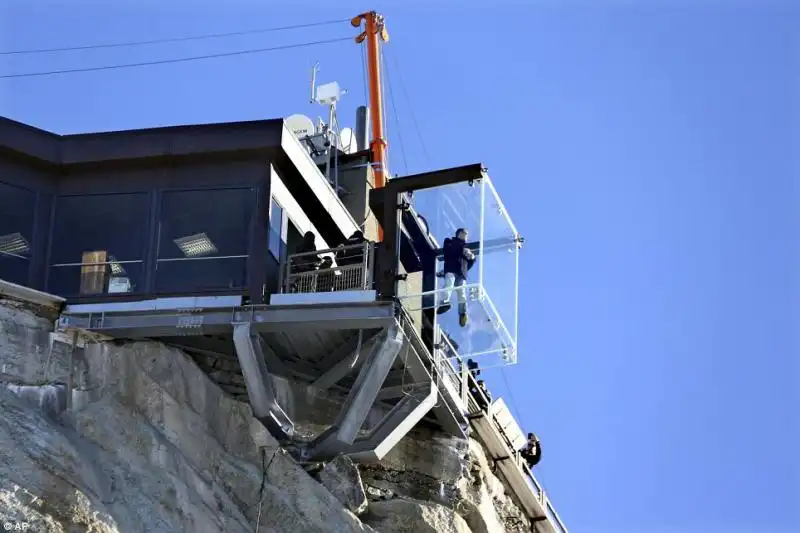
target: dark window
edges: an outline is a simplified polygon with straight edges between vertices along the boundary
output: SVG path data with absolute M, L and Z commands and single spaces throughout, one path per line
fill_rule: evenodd
M 269 238 L 268 247 L 274 258 L 278 260 L 282 260 L 282 255 L 285 249 L 286 239 L 284 220 L 284 209 L 272 198 L 270 205 L 270 217 Z
M 36 193 L 22 188 L 0 183 L 0 279 L 23 285 L 29 284 L 29 268 L 33 244 L 32 239 L 36 201 Z
M 142 290 L 144 248 L 147 241 L 149 210 L 148 194 L 144 193 L 58 197 L 51 242 L 50 269 L 48 279 L 48 290 L 65 296 L 127 293 Z
M 252 189 L 229 189 L 225 190 L 165 191 L 162 196 L 156 283 L 156 290 L 160 293 L 181 293 L 208 290 L 240 289 L 245 286 L 245 281 L 250 225 L 255 195 Z
M 288 226 L 286 244 L 290 254 L 296 253 L 300 247 L 303 241 L 303 235 L 291 220 L 288 221 Z

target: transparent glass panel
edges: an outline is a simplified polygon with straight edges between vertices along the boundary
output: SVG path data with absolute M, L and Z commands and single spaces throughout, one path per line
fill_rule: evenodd
M 250 189 L 227 189 L 219 190 L 171 191 L 162 194 L 158 257 L 156 268 L 155 289 L 160 293 L 188 292 L 206 290 L 237 290 L 245 285 L 250 222 L 253 206 L 254 192 Z
M 483 232 L 481 238 L 481 252 L 479 257 L 482 289 L 482 304 L 491 323 L 496 328 L 500 343 L 508 348 L 516 348 L 518 315 L 518 268 L 519 240 L 518 235 L 505 209 L 490 180 L 485 178 L 482 182 L 483 188 Z M 509 353 L 510 358 L 515 359 L 515 353 Z
M 120 262 L 116 261 L 96 262 L 89 263 L 88 259 L 85 265 L 74 265 L 54 266 L 49 269 L 48 287 L 51 292 L 65 296 L 91 296 L 127 294 L 140 292 L 144 273 L 142 261 Z
M 423 273 L 422 287 L 405 283 L 398 291 L 398 296 L 409 313 L 429 309 L 435 325 L 446 333 L 462 358 L 485 357 L 484 367 L 515 363 L 516 357 L 518 289 L 518 240 L 516 231 L 489 179 L 485 178 L 471 183 L 459 183 L 415 192 L 412 198 L 412 207 L 424 220 L 431 238 L 438 248 L 435 271 Z M 466 239 L 458 239 L 456 233 L 462 229 L 466 231 Z
M 90 296 L 139 292 L 143 289 L 144 270 L 142 264 L 147 234 L 149 207 L 148 195 L 144 193 L 109 194 L 59 197 L 56 201 L 56 208 L 52 238 L 50 264 L 47 286 L 47 291 L 63 296 Z

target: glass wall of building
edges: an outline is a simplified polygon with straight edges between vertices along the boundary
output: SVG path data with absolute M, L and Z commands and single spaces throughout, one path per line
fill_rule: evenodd
M 62 196 L 57 198 L 50 247 L 50 256 L 47 291 L 64 296 L 94 296 L 106 294 L 120 294 L 140 292 L 144 290 L 144 261 L 149 225 L 149 198 L 147 193 L 127 193 L 75 196 Z
M 483 368 L 516 362 L 517 334 L 519 236 L 488 176 L 478 180 L 415 191 L 412 202 L 413 210 L 425 218 L 429 235 L 438 249 L 433 275 L 428 277 L 432 282 L 420 292 L 407 289 L 400 297 L 407 309 L 430 309 L 435 323 L 446 334 L 462 357 L 482 358 L 481 364 Z M 462 231 L 466 241 L 457 242 L 456 235 Z M 445 255 L 453 253 L 458 252 L 446 263 Z
M 255 205 L 255 188 L 240 189 L 164 191 L 161 199 L 155 283 L 156 292 L 163 294 L 208 291 L 242 290 L 246 286 L 247 259 L 252 217 Z
M 0 279 L 23 285 L 28 285 L 33 243 L 32 245 L 36 199 L 36 193 L 22 188 L 0 183 Z

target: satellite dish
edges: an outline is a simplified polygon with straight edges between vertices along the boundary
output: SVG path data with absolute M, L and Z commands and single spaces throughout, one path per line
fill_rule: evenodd
M 295 114 L 285 118 L 285 125 L 299 140 L 315 134 L 315 129 L 313 121 L 307 116 L 300 114 Z
M 340 141 L 340 146 L 341 150 L 348 154 L 351 154 L 357 151 L 357 144 L 355 135 L 354 131 L 350 128 L 344 128 L 340 133 L 339 137 Z

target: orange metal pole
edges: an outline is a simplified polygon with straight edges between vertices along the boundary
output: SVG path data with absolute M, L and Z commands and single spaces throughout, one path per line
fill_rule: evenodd
M 354 27 L 360 27 L 362 20 L 365 21 L 366 30 L 356 38 L 356 42 L 360 43 L 366 40 L 369 95 L 369 105 L 371 117 L 372 138 L 370 143 L 371 159 L 376 188 L 385 187 L 387 177 L 386 158 L 388 143 L 384 136 L 382 91 L 380 71 L 380 51 L 379 44 L 380 40 L 388 42 L 388 34 L 384 25 L 383 17 L 375 12 L 375 10 L 355 17 L 351 22 Z M 380 226 L 378 232 L 378 240 L 383 241 L 383 232 Z

